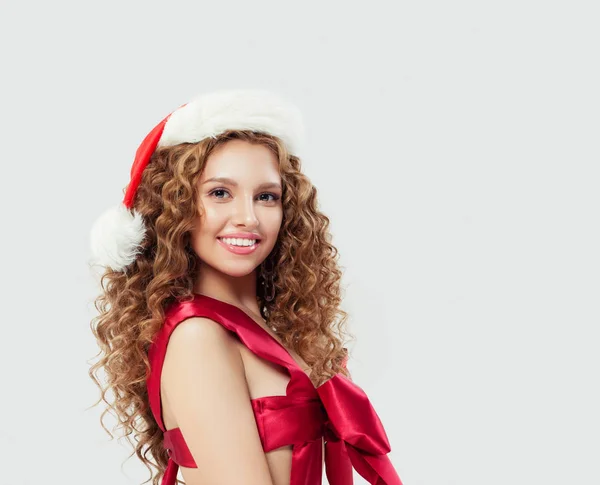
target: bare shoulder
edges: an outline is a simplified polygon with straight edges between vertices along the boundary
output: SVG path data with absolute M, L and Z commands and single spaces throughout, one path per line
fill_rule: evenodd
M 234 483 L 242 485 L 271 484 L 270 475 L 253 412 L 242 359 L 236 340 L 236 335 L 219 323 L 205 317 L 193 317 L 179 323 L 170 336 L 161 379 L 164 385 L 164 393 L 168 400 L 175 420 L 197 465 L 195 473 L 201 483 Z M 236 467 L 231 467 L 231 463 L 236 463 Z
M 163 376 L 165 380 L 165 394 L 169 394 L 170 387 L 168 383 L 179 377 L 183 373 L 193 370 L 198 376 L 207 378 L 212 374 L 217 373 L 224 368 L 241 376 L 244 375 L 243 363 L 235 334 L 216 321 L 205 317 L 191 317 L 179 323 L 172 332 L 168 341 L 163 370 Z
M 171 334 L 169 341 L 184 341 L 189 338 L 196 339 L 209 339 L 221 341 L 224 344 L 235 341 L 234 332 L 232 332 L 219 323 L 207 317 L 191 317 L 178 324 Z

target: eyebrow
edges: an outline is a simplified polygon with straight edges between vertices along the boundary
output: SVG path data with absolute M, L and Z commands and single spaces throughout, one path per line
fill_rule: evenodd
M 213 177 L 204 181 L 203 184 L 210 182 L 218 182 L 228 184 L 237 187 L 238 183 L 232 179 L 225 177 Z M 277 188 L 281 190 L 281 186 L 279 183 L 271 182 L 266 182 L 258 186 L 259 189 L 268 188 Z

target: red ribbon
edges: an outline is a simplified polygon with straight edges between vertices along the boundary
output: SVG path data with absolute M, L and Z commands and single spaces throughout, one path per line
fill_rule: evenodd
M 391 451 L 390 444 L 381 421 L 364 391 L 357 385 L 342 374 L 337 374 L 316 389 L 329 417 L 325 427 L 325 456 L 326 474 L 330 485 L 353 485 L 352 467 L 372 485 L 403 485 L 387 454 Z

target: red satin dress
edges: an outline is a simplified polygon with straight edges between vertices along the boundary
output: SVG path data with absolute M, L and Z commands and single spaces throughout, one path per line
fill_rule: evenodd
M 323 436 L 325 453 L 324 460 L 329 485 L 353 485 L 353 468 L 372 485 L 403 485 L 387 454 L 392 450 L 382 424 L 364 391 L 351 380 L 339 373 L 315 389 L 308 376 L 279 342 L 242 310 L 234 305 L 197 293 L 191 301 L 178 301 L 166 308 L 164 323 L 148 351 L 151 369 L 147 382 L 149 402 L 154 418 L 164 434 L 164 446 L 169 455 L 169 462 L 161 485 L 175 485 L 179 466 L 197 468 L 179 427 L 166 430 L 162 418 L 160 391 L 160 378 L 169 336 L 179 323 L 190 317 L 207 317 L 236 333 L 240 341 L 259 357 L 284 367 L 291 376 L 284 396 L 269 396 L 252 399 L 251 403 L 264 452 L 293 444 L 290 485 L 321 485 L 323 472 Z

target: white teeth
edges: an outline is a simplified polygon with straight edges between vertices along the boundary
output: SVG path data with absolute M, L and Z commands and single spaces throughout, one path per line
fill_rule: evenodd
M 254 245 L 257 241 L 258 240 L 253 240 L 241 238 L 221 238 L 222 241 L 228 244 L 238 246 L 250 246 Z

